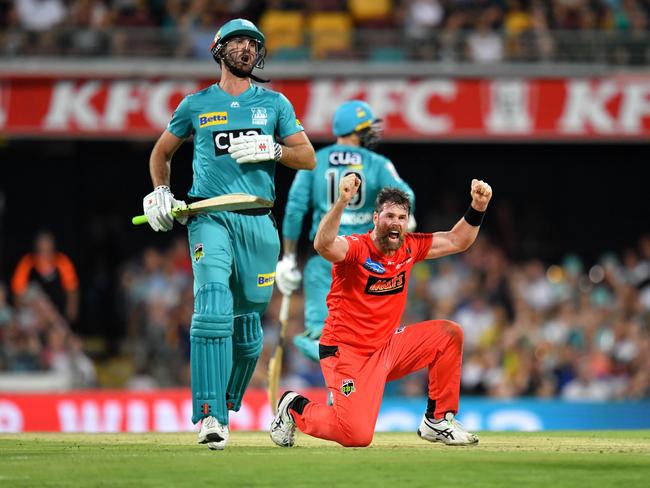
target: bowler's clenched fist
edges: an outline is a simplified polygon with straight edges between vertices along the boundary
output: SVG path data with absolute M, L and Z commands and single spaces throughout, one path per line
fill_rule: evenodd
M 492 196 L 492 190 L 491 186 L 487 183 L 481 180 L 473 179 L 471 185 L 471 193 L 472 201 L 471 206 L 476 210 L 481 211 L 485 211 Z
M 339 199 L 344 202 L 349 202 L 354 196 L 357 192 L 360 186 L 361 182 L 360 178 L 354 173 L 350 173 L 340 180 L 339 187 Z

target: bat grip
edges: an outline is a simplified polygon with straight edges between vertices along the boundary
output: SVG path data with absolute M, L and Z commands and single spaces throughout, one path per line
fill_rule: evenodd
M 279 317 L 280 322 L 285 322 L 289 319 L 289 315 L 290 295 L 283 295 L 281 304 L 280 308 Z
M 139 216 L 134 216 L 132 219 L 132 224 L 135 225 L 140 225 L 144 224 L 148 222 L 148 219 L 146 215 L 137 215 Z

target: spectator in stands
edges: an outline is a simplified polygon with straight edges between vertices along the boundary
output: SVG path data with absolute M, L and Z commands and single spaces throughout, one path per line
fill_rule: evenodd
M 63 253 L 57 250 L 54 235 L 48 231 L 42 231 L 36 235 L 33 252 L 24 255 L 17 265 L 11 281 L 11 289 L 18 302 L 27 293 L 29 286 L 35 286 L 41 289 L 61 315 L 71 324 L 75 324 L 78 318 L 79 310 L 79 281 L 75 267 L 71 260 Z
M 490 63 L 499 62 L 504 59 L 504 48 L 502 36 L 492 29 L 492 13 L 487 11 L 480 15 L 475 26 L 475 30 L 467 36 L 466 47 L 467 51 L 466 55 L 469 60 L 478 63 Z

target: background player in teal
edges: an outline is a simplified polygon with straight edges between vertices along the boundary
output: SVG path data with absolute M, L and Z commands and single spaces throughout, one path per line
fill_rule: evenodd
M 144 198 L 143 207 L 152 228 L 157 231 L 169 231 L 173 226 L 172 209 L 185 203 L 175 199 L 170 190 L 170 164 L 173 154 L 187 137 L 194 135 L 193 182 L 188 195 L 193 200 L 242 191 L 274 201 L 274 174 L 276 161 L 295 169 L 312 169 L 315 164 L 315 153 L 289 101 L 282 94 L 253 85 L 250 80 L 265 81 L 252 74 L 253 67 L 262 68 L 265 54 L 264 36 L 252 22 L 242 19 L 227 22 L 217 33 L 210 51 L 223 70 L 219 83 L 184 98 L 151 153 L 150 168 L 154 191 Z M 213 449 L 223 449 L 229 436 L 228 410 L 238 410 L 263 346 L 260 318 L 270 301 L 280 246 L 277 229 L 268 208 L 206 214 L 193 217 L 187 222 L 194 275 L 194 311 L 190 330 L 191 378 L 194 424 L 202 420 L 198 441 Z M 275 133 L 282 141 L 281 145 L 274 140 Z
M 290 294 L 299 287 L 301 276 L 296 263 L 296 247 L 306 213 L 312 208 L 312 225 L 309 236 L 313 240 L 321 219 L 338 199 L 339 180 L 351 172 L 356 173 L 362 181 L 359 191 L 347 207 L 341 221 L 340 231 L 342 235 L 364 233 L 373 228 L 373 214 L 376 195 L 383 187 L 397 187 L 408 194 L 414 209 L 414 192 L 398 175 L 391 161 L 371 150 L 379 140 L 379 128 L 380 120 L 375 117 L 370 106 L 365 101 L 353 100 L 344 103 L 336 110 L 333 120 L 333 132 L 337 139 L 336 144 L 325 147 L 317 151 L 317 165 L 315 171 L 300 171 L 296 174 L 290 190 L 282 228 L 284 254 L 276 269 L 276 283 L 282 294 Z M 305 334 L 294 337 L 294 343 L 301 352 L 314 361 L 318 361 L 318 343 L 327 313 L 326 298 L 330 288 L 332 264 L 318 255 L 313 255 L 305 266 L 304 288 L 305 296 Z M 414 230 L 416 222 L 412 218 L 409 229 Z

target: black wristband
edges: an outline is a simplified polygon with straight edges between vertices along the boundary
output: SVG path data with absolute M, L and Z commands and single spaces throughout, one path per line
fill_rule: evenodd
M 481 226 L 482 222 L 486 211 L 479 211 L 475 209 L 470 205 L 463 217 L 469 225 L 476 226 Z

